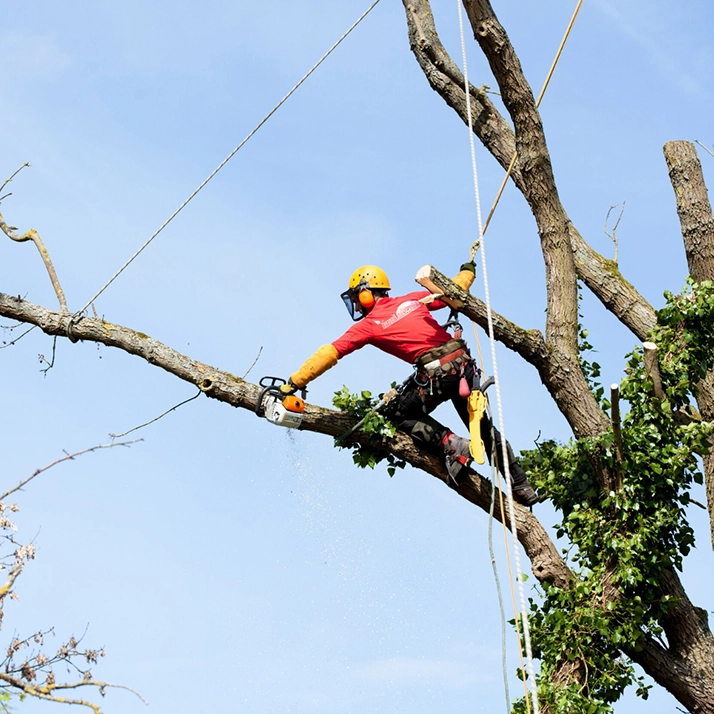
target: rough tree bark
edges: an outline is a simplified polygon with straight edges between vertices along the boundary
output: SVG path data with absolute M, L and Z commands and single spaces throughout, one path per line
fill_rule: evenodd
M 587 245 L 567 215 L 560 201 L 543 129 L 533 95 L 512 44 L 488 0 L 463 0 L 473 35 L 487 59 L 513 126 L 494 137 L 494 128 L 504 124 L 496 108 L 483 102 L 483 94 L 471 87 L 468 92 L 478 100 L 473 130 L 484 146 L 505 169 L 516 151 L 518 157 L 511 178 L 531 209 L 538 229 L 546 271 L 547 311 L 545 338 L 538 330 L 525 330 L 498 315 L 494 316 L 494 336 L 536 368 L 541 379 L 577 437 L 601 434 L 609 427 L 608 419 L 595 401 L 578 362 L 576 276 L 580 278 L 610 312 L 643 341 L 656 323 L 655 311 L 621 274 L 616 264 L 600 256 Z M 663 624 L 669 639 L 668 649 L 649 638 L 642 651 L 627 653 L 693 712 L 714 712 L 714 698 L 710 683 L 714 674 L 714 638 L 684 594 L 675 571 L 671 570 L 667 588 L 683 596 Z M 439 41 L 428 0 L 403 0 L 412 51 L 432 87 L 465 121 L 465 92 L 463 79 Z M 672 173 L 691 271 L 697 280 L 711 278 L 713 249 L 711 208 L 701 195 L 706 193 L 700 171 L 696 173 L 691 162 L 672 155 L 672 165 L 683 165 L 679 173 Z M 444 293 L 464 302 L 463 312 L 487 330 L 485 304 L 463 293 L 435 270 L 430 278 Z M 700 387 L 699 404 L 705 419 L 714 418 L 714 380 L 710 375 Z M 712 457 L 708 457 L 706 467 L 710 512 L 712 508 Z M 600 482 L 604 488 L 617 481 L 613 474 L 601 473 Z M 566 667 L 565 675 L 578 679 L 578 668 Z M 687 176 L 686 192 L 680 175 Z
M 673 141 L 667 143 L 663 149 L 676 199 L 677 211 L 679 216 L 686 255 L 690 274 L 696 282 L 714 281 L 714 218 L 705 183 L 700 162 L 693 144 L 685 141 Z M 708 421 L 714 421 L 714 371 L 710 370 L 706 377 L 699 386 L 698 403 L 702 417 Z M 707 501 L 710 523 L 711 544 L 714 549 L 714 452 L 703 457 L 705 470 Z

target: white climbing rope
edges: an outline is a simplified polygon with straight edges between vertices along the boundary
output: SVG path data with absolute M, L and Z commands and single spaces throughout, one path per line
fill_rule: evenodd
M 465 38 L 461 0 L 456 0 L 458 9 L 467 111 L 467 120 L 479 236 L 482 254 L 482 270 L 484 282 L 484 291 L 489 331 L 489 338 L 495 385 L 499 428 L 501 436 L 502 461 L 504 466 L 507 500 L 511 530 L 513 538 L 513 547 L 516 564 L 516 576 L 520 600 L 522 622 L 525 644 L 528 672 L 532 684 L 531 695 L 534 714 L 539 714 L 538 700 L 528 619 L 522 576 L 512 491 L 510 481 L 510 473 L 507 449 L 507 440 L 504 422 L 493 323 L 493 318 L 490 299 L 486 254 L 482 222 L 480 195 L 473 129 L 470 90 L 468 75 Z M 524 677 L 524 685 L 527 689 L 527 684 Z
M 73 315 L 73 319 L 78 318 L 119 276 L 192 200 L 272 116 L 346 38 L 374 8 L 380 0 L 375 0 L 368 8 L 293 87 L 268 113 L 240 143 L 169 217 L 104 285 L 84 306 Z

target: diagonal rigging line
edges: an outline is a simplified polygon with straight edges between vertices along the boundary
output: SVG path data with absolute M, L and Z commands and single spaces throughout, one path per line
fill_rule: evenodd
M 327 51 L 313 66 L 274 107 L 239 144 L 171 215 L 145 242 L 131 257 L 83 307 L 74 314 L 73 319 L 78 318 L 119 276 L 139 255 L 168 225 L 251 138 L 310 76 L 324 61 L 334 51 L 374 8 L 380 0 L 375 0 L 372 4 Z

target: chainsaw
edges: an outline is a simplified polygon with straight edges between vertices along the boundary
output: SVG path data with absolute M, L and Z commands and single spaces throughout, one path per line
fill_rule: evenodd
M 255 411 L 259 417 L 263 417 L 273 424 L 289 428 L 299 428 L 302 422 L 304 410 L 304 398 L 307 390 L 301 390 L 302 398 L 292 394 L 286 396 L 280 392 L 280 386 L 286 384 L 286 380 L 278 377 L 264 376 L 259 383 L 262 388 L 257 400 Z

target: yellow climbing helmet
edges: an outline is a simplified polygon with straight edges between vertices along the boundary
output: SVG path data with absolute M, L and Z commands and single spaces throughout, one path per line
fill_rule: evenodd
M 353 289 L 360 287 L 360 283 L 364 281 L 366 288 L 375 289 L 382 289 L 389 290 L 390 286 L 388 278 L 385 272 L 380 268 L 374 265 L 367 265 L 359 268 L 351 275 L 348 288 Z
M 366 265 L 357 269 L 351 276 L 348 289 L 340 295 L 345 304 L 350 315 L 354 321 L 360 320 L 371 310 L 375 303 L 373 290 L 388 291 L 390 286 L 387 274 L 380 268 L 373 265 Z

